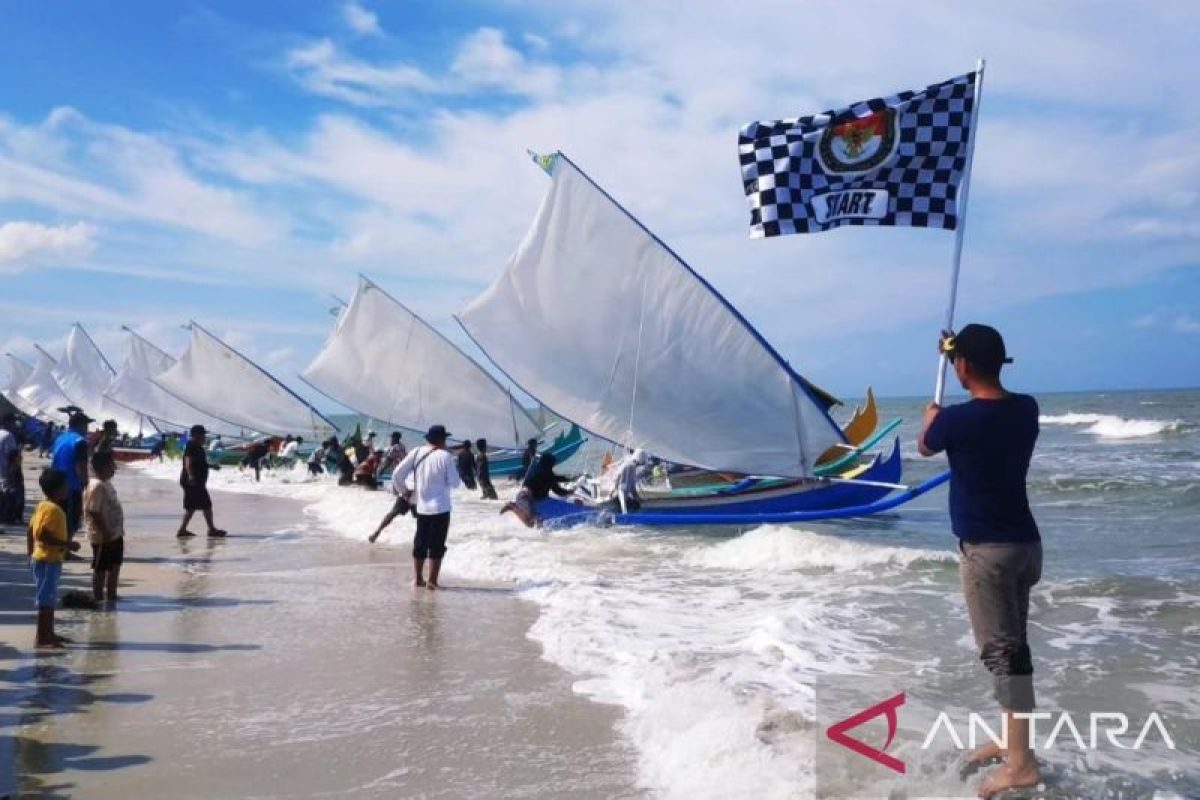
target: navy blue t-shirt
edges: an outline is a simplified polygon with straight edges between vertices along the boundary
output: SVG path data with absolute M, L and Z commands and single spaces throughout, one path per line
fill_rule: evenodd
M 996 400 L 973 399 L 966 403 L 943 408 L 923 437 L 926 448 L 935 452 L 945 451 L 951 468 L 950 509 L 953 531 L 958 538 L 969 543 L 1019 543 L 1040 541 L 1040 535 L 1029 505 L 1026 489 L 1026 476 L 1039 430 L 1037 401 L 1029 395 L 1012 394 Z

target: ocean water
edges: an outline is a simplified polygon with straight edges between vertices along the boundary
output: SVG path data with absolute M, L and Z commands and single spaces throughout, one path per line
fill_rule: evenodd
M 540 613 L 529 635 L 542 645 L 544 657 L 576 676 L 576 692 L 625 709 L 619 732 L 638 752 L 638 782 L 655 796 L 674 798 L 806 798 L 827 790 L 819 781 L 814 744 L 825 721 L 817 718 L 821 682 L 859 675 L 910 690 L 940 708 L 990 712 L 988 676 L 976 659 L 958 583 L 955 541 L 950 530 L 943 488 L 885 517 L 816 524 L 743 528 L 528 530 L 465 491 L 457 497 L 446 567 L 447 582 L 457 577 L 510 582 Z M 1045 541 L 1045 575 L 1033 594 L 1030 628 L 1041 711 L 1126 712 L 1136 729 L 1153 712 L 1162 717 L 1177 749 L 1155 742 L 1136 752 L 1109 747 L 1087 752 L 1063 746 L 1040 754 L 1052 796 L 1102 798 L 1200 798 L 1200 481 L 1200 391 L 1040 395 L 1042 432 L 1029 479 L 1031 501 Z M 212 475 L 215 487 L 299 497 L 319 523 L 350 538 L 364 539 L 391 503 L 388 494 L 345 489 L 295 473 L 272 475 L 256 486 L 247 475 L 227 469 Z M 972 788 L 958 779 L 956 752 L 903 750 L 923 795 L 972 796 Z M 881 401 L 881 420 L 900 415 L 906 481 L 916 482 L 944 468 L 944 460 L 918 458 L 914 441 L 924 400 Z M 380 546 L 408 547 L 411 521 L 396 522 Z M 149 467 L 174 478 L 174 467 Z M 500 484 L 502 498 L 516 489 Z

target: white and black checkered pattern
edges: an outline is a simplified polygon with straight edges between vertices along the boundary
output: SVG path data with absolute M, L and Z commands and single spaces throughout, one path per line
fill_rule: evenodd
M 974 94 L 974 72 L 922 89 L 856 103 L 845 108 L 793 119 L 749 123 L 739 133 L 739 153 L 745 192 L 751 203 L 751 236 L 755 238 L 820 231 L 843 225 L 895 225 L 955 229 L 957 222 L 956 199 L 967 158 Z M 891 107 L 898 118 L 898 138 L 895 153 L 879 167 L 862 174 L 841 175 L 825 172 L 817 153 L 823 129 L 868 115 Z M 887 213 L 879 219 L 845 218 L 819 223 L 810 200 L 826 192 L 858 189 L 880 189 L 888 191 Z

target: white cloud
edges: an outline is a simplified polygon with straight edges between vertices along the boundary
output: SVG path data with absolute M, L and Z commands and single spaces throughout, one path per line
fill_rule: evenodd
M 46 225 L 34 222 L 13 221 L 0 224 L 0 271 L 18 271 L 29 265 L 45 263 L 61 263 L 70 259 L 88 255 L 95 247 L 96 226 L 83 222 L 55 225 Z
M 286 57 L 286 64 L 300 83 L 313 93 L 339 100 L 356 106 L 375 107 L 405 104 L 416 94 L 438 91 L 438 84 L 422 70 L 405 64 L 375 65 L 354 57 L 343 55 L 332 41 L 323 39 L 309 45 L 291 50 Z
M 1185 314 L 1177 317 L 1174 321 L 1172 327 L 1177 332 L 1187 334 L 1195 334 L 1200 333 L 1200 319 Z
M 442 74 L 433 74 L 411 64 L 399 62 L 372 62 L 343 51 L 331 39 L 322 39 L 291 50 L 285 55 L 285 65 L 294 78 L 310 92 L 355 106 L 367 108 L 411 108 L 422 98 L 441 96 L 459 96 L 489 90 L 500 90 L 516 96 L 546 96 L 558 91 L 562 81 L 561 69 L 551 64 L 531 62 L 520 52 L 508 44 L 503 31 L 485 26 L 473 32 L 461 42 L 451 63 Z
M 235 189 L 206 180 L 190 168 L 179 151 L 161 137 L 120 126 L 95 123 L 72 109 L 59 108 L 50 113 L 42 124 L 24 127 L 13 123 L 0 124 L 0 201 L 22 201 L 63 213 L 169 226 L 248 246 L 260 246 L 285 233 L 281 218 L 255 206 L 251 198 Z
M 381 36 L 383 31 L 379 24 L 377 14 L 366 8 L 360 3 L 351 0 L 342 7 L 342 14 L 344 22 L 353 32 L 361 36 Z
M 546 96 L 553 94 L 559 87 L 560 71 L 556 67 L 529 63 L 520 52 L 508 45 L 503 32 L 494 28 L 485 27 L 479 29 L 464 40 L 451 66 L 451 72 L 463 80 L 467 86 L 474 88 L 487 87 L 500 88 L 517 95 Z
M 1154 313 L 1148 313 L 1135 318 L 1129 322 L 1130 327 L 1138 329 L 1148 329 L 1156 327 L 1159 323 L 1158 316 Z

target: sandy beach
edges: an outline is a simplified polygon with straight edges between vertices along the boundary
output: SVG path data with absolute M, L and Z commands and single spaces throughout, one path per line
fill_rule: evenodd
M 77 642 L 63 653 L 37 654 L 33 651 L 32 583 L 26 560 L 24 529 L 0 527 L 0 797 L 175 798 L 402 797 L 635 797 L 633 756 L 614 731 L 621 710 L 574 695 L 571 676 L 540 657 L 540 646 L 527 637 L 538 612 L 504 585 L 456 580 L 449 560 L 445 590 L 435 593 L 410 587 L 411 565 L 404 547 L 374 548 L 321 529 L 294 499 L 214 492 L 219 524 L 231 533 L 228 540 L 175 540 L 180 490 L 170 483 L 123 468 L 116 480 L 127 518 L 127 560 L 121 577 L 123 598 L 116 611 L 59 611 L 59 630 Z M 87 587 L 90 575 L 86 560 L 67 564 L 63 589 Z M 36 498 L 36 471 L 27 463 L 28 482 Z

